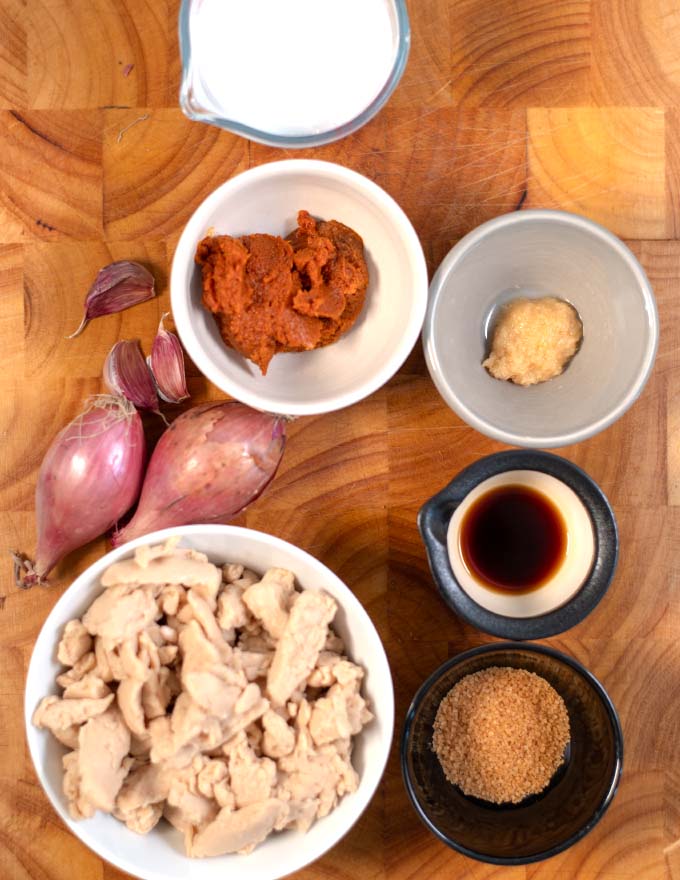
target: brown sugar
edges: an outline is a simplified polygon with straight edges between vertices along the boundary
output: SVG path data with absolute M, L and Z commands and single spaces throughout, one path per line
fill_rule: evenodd
M 236 238 L 224 235 L 206 237 L 199 243 L 195 259 L 202 271 L 203 306 L 214 314 L 221 335 L 225 343 L 258 365 L 264 375 L 272 358 L 278 352 L 296 352 L 310 350 L 333 343 L 354 324 L 363 306 L 369 280 L 362 239 L 355 231 L 335 220 L 318 222 L 305 211 L 299 211 L 298 226 L 287 238 L 257 233 Z
M 545 679 L 526 670 L 508 667 L 490 667 L 462 678 L 442 700 L 436 715 L 432 745 L 448 780 L 462 790 L 464 794 L 495 803 L 518 803 L 530 795 L 539 793 L 547 786 L 564 759 L 564 752 L 570 737 L 569 717 L 563 699 Z

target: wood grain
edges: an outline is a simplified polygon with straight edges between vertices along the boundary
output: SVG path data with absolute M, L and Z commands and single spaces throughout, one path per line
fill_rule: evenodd
M 529 108 L 527 120 L 529 181 L 527 207 L 559 208 L 586 215 L 607 226 L 622 237 L 665 238 L 667 233 L 665 178 L 665 144 L 664 111 L 658 108 L 609 108 Z
M 501 7 L 481 0 L 452 0 L 449 4 L 449 29 L 453 78 L 451 82 L 452 96 L 455 103 L 499 107 L 545 107 L 578 105 L 589 103 L 590 23 L 591 3 L 586 0 L 565 0 L 555 3 L 544 0 L 519 0 Z
M 596 102 L 605 105 L 676 106 L 680 98 L 680 59 L 678 53 L 678 41 L 680 34 L 677 7 L 673 0 L 647 0 L 631 3 L 626 0 L 607 0 L 592 4 L 592 67 L 591 74 L 593 97 Z
M 4 34 L 0 45 L 0 108 L 17 108 L 24 107 L 27 99 L 26 90 L 28 52 L 26 31 L 23 25 L 18 4 L 3 4 L 0 8 L 0 33 Z
M 167 0 L 72 0 L 68 4 L 49 0 L 38 0 L 24 5 L 22 19 L 26 36 L 28 59 L 26 85 L 28 105 L 32 108 L 57 109 L 101 108 L 114 105 L 133 107 L 176 107 L 180 70 L 176 32 L 178 2 Z
M 24 351 L 23 338 L 24 329 L 23 320 L 23 276 L 24 256 L 22 246 L 17 244 L 0 244 L 0 338 L 2 339 L 3 353 L 8 362 L 13 364 L 14 370 L 23 374 L 23 355 Z M 11 371 L 3 371 L 0 375 L 0 385 L 15 381 L 16 377 L 11 375 Z
M 266 494 L 235 521 L 289 539 L 321 559 L 350 584 L 375 621 L 390 657 L 397 704 L 397 726 L 389 766 L 380 791 L 357 826 L 324 858 L 295 876 L 303 880 L 680 880 L 680 671 L 678 582 L 680 578 L 680 124 L 680 0 L 411 0 L 412 50 L 403 80 L 384 110 L 361 131 L 333 145 L 301 152 L 279 151 L 185 119 L 177 105 L 180 70 L 176 24 L 179 0 L 0 0 L 0 520 L 0 553 L 35 547 L 34 492 L 39 464 L 55 433 L 78 412 L 87 396 L 100 390 L 103 358 L 118 338 L 140 338 L 147 352 L 161 313 L 169 308 L 167 278 L 174 248 L 187 218 L 211 189 L 243 169 L 281 158 L 309 157 L 338 162 L 373 178 L 399 202 L 416 226 L 432 273 L 458 238 L 491 216 L 528 207 L 560 208 L 584 213 L 624 236 L 641 261 L 656 291 L 662 331 L 655 371 L 641 398 L 621 420 L 601 435 L 559 452 L 589 472 L 611 498 L 621 531 L 621 558 L 612 588 L 588 619 L 549 643 L 577 657 L 603 681 L 619 709 L 627 742 L 622 785 L 602 823 L 572 849 L 545 863 L 510 869 L 475 863 L 446 848 L 424 828 L 409 805 L 399 771 L 398 740 L 403 717 L 417 687 L 446 657 L 491 640 L 446 610 L 433 585 L 414 519 L 422 503 L 469 463 L 503 447 L 473 431 L 445 406 L 429 378 L 420 344 L 387 386 L 345 412 L 292 420 L 282 468 Z M 63 828 L 37 782 L 24 741 L 22 695 L 31 648 L 44 619 L 69 583 L 108 548 L 103 537 L 60 563 L 49 589 L 17 591 L 7 564 L 0 566 L 0 662 L 3 673 L 0 695 L 0 880 L 125 880 L 126 875 L 98 859 Z M 76 340 L 63 339 L 79 322 L 86 291 L 101 265 L 120 258 L 138 259 L 154 270 L 159 296 L 125 313 L 97 320 Z M 223 397 L 189 362 L 189 385 L 194 403 Z M 152 441 L 163 428 L 157 420 L 145 419 Z
M 103 156 L 104 224 L 107 236 L 121 240 L 158 239 L 180 232 L 195 208 L 220 182 L 248 167 L 248 143 L 214 127 L 198 126 L 186 119 L 179 109 L 138 108 L 133 110 L 110 109 L 104 112 Z
M 451 33 L 448 16 L 448 4 L 439 0 L 420 0 L 409 5 L 409 11 L 412 34 L 412 45 L 408 64 L 399 87 L 389 102 L 393 108 L 406 107 L 413 113 L 416 108 L 433 109 L 439 106 L 449 106 L 451 97 L 452 67 Z
M 666 189 L 666 225 L 669 238 L 676 238 L 680 229 L 680 114 L 676 108 L 672 107 L 665 110 L 665 146 L 666 158 L 665 167 Z
M 526 161 L 526 114 L 525 110 L 497 111 L 460 109 L 449 102 L 448 107 L 431 109 L 426 105 L 404 109 L 388 105 L 384 112 L 386 128 L 386 165 L 378 181 L 406 210 L 422 240 L 431 273 L 456 240 L 472 227 L 499 214 L 513 210 L 525 199 L 527 174 Z
M 0 221 L 3 227 L 3 242 L 37 239 L 52 241 L 62 238 L 91 239 L 102 235 L 102 170 L 101 113 L 77 110 L 61 111 L 29 111 L 11 109 L 0 112 Z

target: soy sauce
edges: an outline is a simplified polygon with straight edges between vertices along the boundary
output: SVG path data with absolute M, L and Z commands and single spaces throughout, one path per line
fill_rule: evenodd
M 547 496 L 525 485 L 504 485 L 487 492 L 473 503 L 463 517 L 460 532 L 460 547 L 464 562 L 472 575 L 484 586 L 502 592 L 518 594 L 541 588 L 556 572 L 564 560 L 567 547 L 567 530 L 561 512 Z

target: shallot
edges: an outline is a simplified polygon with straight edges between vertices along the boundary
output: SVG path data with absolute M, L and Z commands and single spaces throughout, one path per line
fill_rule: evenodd
M 284 451 L 285 441 L 285 418 L 259 412 L 237 402 L 206 403 L 191 409 L 178 417 L 161 437 L 151 457 L 142 489 L 141 497 L 134 517 L 124 528 L 114 533 L 112 543 L 116 546 L 153 530 L 195 523 L 227 522 L 261 494 L 274 476 Z
M 58 434 L 44 457 L 39 473 L 36 491 L 36 509 L 38 540 L 35 562 L 30 562 L 18 554 L 14 554 L 17 584 L 24 588 L 45 582 L 46 576 L 63 557 L 107 531 L 129 510 L 138 497 L 142 481 L 145 456 L 145 442 L 141 418 L 131 403 L 122 397 L 97 395 L 89 399 L 87 408 Z

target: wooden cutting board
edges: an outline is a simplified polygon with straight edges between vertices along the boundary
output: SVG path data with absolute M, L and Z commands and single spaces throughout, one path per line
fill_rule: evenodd
M 513 869 L 487 867 L 453 853 L 427 832 L 409 805 L 400 780 L 396 743 L 382 789 L 356 827 L 332 852 L 296 877 L 312 880 L 443 878 L 662 880 L 680 878 L 680 674 L 678 554 L 680 482 L 680 0 L 411 0 L 413 43 L 406 75 L 385 109 L 358 134 L 325 148 L 294 153 L 265 148 L 184 118 L 178 108 L 177 0 L 0 0 L 0 551 L 0 589 L 7 598 L 0 619 L 0 872 L 1 880 L 122 880 L 124 874 L 103 863 L 66 830 L 46 800 L 31 765 L 24 740 L 22 690 L 31 648 L 44 618 L 72 579 L 107 549 L 104 539 L 72 555 L 56 570 L 51 588 L 20 592 L 11 583 L 8 549 L 35 547 L 34 490 L 39 464 L 55 433 L 80 410 L 85 396 L 102 390 L 101 363 L 116 339 L 138 337 L 147 351 L 162 312 L 169 308 L 167 281 L 174 243 L 195 206 L 219 183 L 245 168 L 285 156 L 313 156 L 342 163 L 373 178 L 400 202 L 420 234 L 431 271 L 462 234 L 499 213 L 530 207 L 565 208 L 598 220 L 627 240 L 641 260 L 656 290 L 663 329 L 655 370 L 641 399 L 617 424 L 592 440 L 559 452 L 585 469 L 611 498 L 621 529 L 621 560 L 614 584 L 591 617 L 550 644 L 577 657 L 603 681 L 619 709 L 626 739 L 625 769 L 619 793 L 603 821 L 576 847 L 545 863 Z M 343 412 L 292 422 L 285 460 L 272 488 L 238 522 L 277 534 L 318 556 L 352 586 L 377 624 L 390 657 L 397 695 L 397 738 L 407 705 L 421 681 L 449 655 L 491 640 L 450 614 L 435 594 L 414 520 L 419 506 L 464 466 L 502 447 L 466 426 L 440 401 L 418 345 L 399 374 L 373 397 Z M 77 340 L 64 339 L 80 322 L 84 294 L 100 266 L 125 257 L 153 265 L 160 297 L 128 312 L 96 321 Z M 189 382 L 194 403 L 221 395 L 193 369 Z

